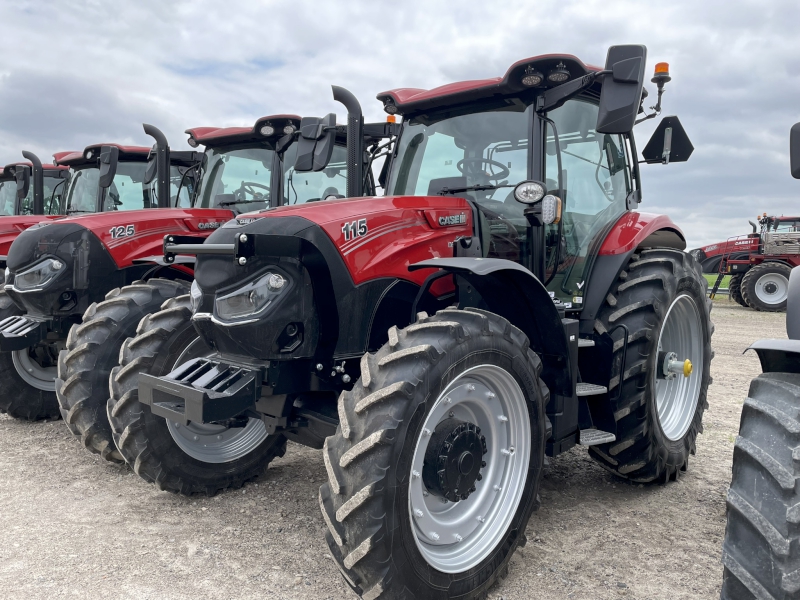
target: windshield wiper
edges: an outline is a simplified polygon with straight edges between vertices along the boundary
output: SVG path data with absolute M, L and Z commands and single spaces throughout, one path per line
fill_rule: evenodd
M 480 191 L 495 190 L 500 188 L 515 187 L 511 185 L 507 184 L 498 185 L 484 184 L 477 184 L 475 185 L 451 188 L 445 187 L 440 190 L 437 194 L 442 196 L 455 193 L 469 191 Z
M 93 213 L 96 211 L 91 210 L 71 209 L 66 210 L 66 214 L 83 213 Z
M 224 201 L 219 203 L 218 206 L 222 207 L 223 206 L 228 206 L 240 204 L 260 203 L 269 202 L 268 199 L 262 199 L 260 200 L 252 200 L 230 201 Z

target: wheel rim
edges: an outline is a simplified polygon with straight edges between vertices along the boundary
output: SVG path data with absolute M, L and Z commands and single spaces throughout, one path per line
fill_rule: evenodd
M 664 435 L 671 441 L 680 440 L 687 432 L 694 418 L 698 402 L 703 377 L 704 361 L 704 346 L 700 312 L 693 298 L 688 295 L 681 295 L 676 298 L 671 305 L 663 322 L 658 341 L 655 373 L 653 374 L 658 420 Z M 674 353 L 680 361 L 691 360 L 692 369 L 689 375 L 678 374 L 671 378 L 660 378 L 659 374 L 663 367 L 660 358 L 665 353 Z
M 250 418 L 245 427 L 229 427 L 224 425 L 189 423 L 187 426 L 167 419 L 167 427 L 173 439 L 182 451 L 191 457 L 202 462 L 216 464 L 231 462 L 247 455 L 258 447 L 268 436 L 266 427 L 260 419 Z M 191 359 L 211 354 L 200 339 L 195 339 L 181 354 L 173 365 L 173 369 Z
M 418 549 L 429 564 L 437 570 L 447 573 L 463 572 L 480 563 L 495 549 L 504 537 L 519 504 L 528 470 L 531 446 L 530 425 L 526 399 L 518 383 L 508 371 L 493 365 L 480 365 L 463 372 L 440 394 L 424 422 L 413 454 L 409 491 L 409 511 L 411 528 Z M 485 465 L 480 471 L 482 479 L 474 483 L 474 491 L 467 499 L 456 502 L 445 501 L 427 489 L 422 476 L 429 443 L 438 425 L 451 417 L 478 426 L 486 441 Z
M 30 354 L 36 348 L 26 348 L 24 349 L 12 352 L 12 361 L 19 376 L 29 385 L 39 390 L 47 392 L 55 392 L 55 380 L 57 376 L 57 366 L 44 367 L 34 358 Z
M 765 304 L 774 305 L 785 302 L 788 296 L 788 279 L 784 276 L 778 273 L 767 273 L 758 278 L 755 284 L 755 293 L 758 299 Z

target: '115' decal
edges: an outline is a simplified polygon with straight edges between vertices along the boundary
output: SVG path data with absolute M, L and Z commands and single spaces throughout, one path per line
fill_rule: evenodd
M 342 226 L 342 232 L 343 232 L 345 241 L 347 241 L 367 235 L 368 229 L 366 219 L 359 219 L 359 220 L 346 223 Z

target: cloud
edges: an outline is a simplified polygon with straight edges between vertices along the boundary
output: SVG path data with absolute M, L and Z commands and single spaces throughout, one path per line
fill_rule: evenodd
M 641 42 L 649 47 L 648 71 L 656 61 L 669 61 L 673 78 L 664 97 L 664 114 L 678 114 L 697 149 L 689 162 L 667 166 L 643 165 L 643 210 L 666 212 L 685 230 L 693 247 L 750 230 L 746 221 L 761 212 L 793 213 L 800 185 L 788 175 L 788 130 L 800 117 L 800 40 L 795 31 L 800 11 L 795 0 L 708 2 L 677 0 L 666 4 L 627 0 L 550 0 L 455 4 L 438 0 L 409 1 L 397 6 L 363 0 L 316 2 L 306 0 L 227 3 L 199 0 L 167 3 L 151 0 L 128 3 L 77 1 L 58 3 L 22 1 L 4 13 L 4 34 L 0 39 L 0 165 L 18 159 L 22 147 L 44 154 L 105 141 L 151 144 L 140 128 L 144 120 L 165 131 L 173 147 L 183 148 L 186 127 L 248 125 L 263 115 L 287 112 L 314 115 L 344 111 L 331 100 L 330 83 L 346 86 L 359 97 L 368 120 L 385 117 L 374 96 L 394 87 L 433 87 L 454 81 L 498 76 L 520 58 L 550 52 L 568 52 L 594 64 L 603 64 L 608 45 Z M 641 150 L 657 122 L 647 122 L 636 129 Z

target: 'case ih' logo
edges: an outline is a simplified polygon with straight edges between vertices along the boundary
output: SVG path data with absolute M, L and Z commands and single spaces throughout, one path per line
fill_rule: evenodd
M 221 228 L 220 227 L 224 224 L 220 222 L 208 222 L 206 223 L 199 223 L 197 227 L 201 230 L 209 230 Z
M 451 215 L 443 216 L 439 217 L 438 222 L 440 226 L 448 226 L 461 225 L 466 223 L 466 218 L 465 213 L 461 213 L 457 215 Z

